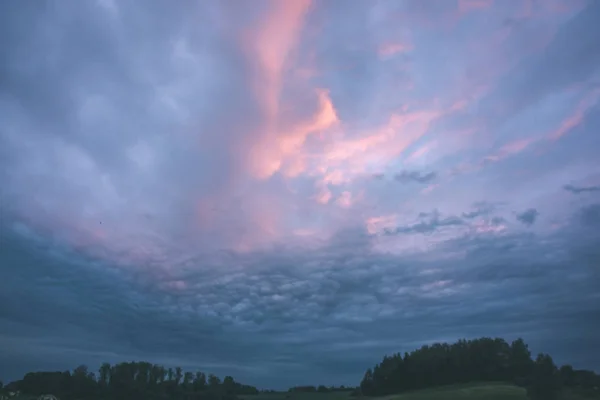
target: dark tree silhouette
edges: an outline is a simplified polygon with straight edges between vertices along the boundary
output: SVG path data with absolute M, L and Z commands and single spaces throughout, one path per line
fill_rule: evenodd
M 460 340 L 454 344 L 440 343 L 427 345 L 408 353 L 385 356 L 380 363 L 367 370 L 358 388 L 316 386 L 298 386 L 290 388 L 289 392 L 321 393 L 352 390 L 353 395 L 379 396 L 444 385 L 477 382 L 503 382 L 516 384 L 525 388 L 531 400 L 558 400 L 563 389 L 584 395 L 599 396 L 600 376 L 591 371 L 574 369 L 570 364 L 557 368 L 549 354 L 539 354 L 534 361 L 527 345 L 521 338 L 510 343 L 498 338 L 482 338 L 473 340 Z M 214 374 L 186 371 L 181 368 L 169 368 L 146 362 L 124 362 L 113 365 L 104 362 L 99 368 L 97 376 L 84 365 L 80 365 L 72 371 L 38 372 L 27 373 L 22 379 L 3 386 L 0 381 L 0 392 L 19 391 L 23 394 L 33 396 L 52 394 L 64 400 L 235 400 L 237 396 L 273 392 L 268 390 L 259 392 L 255 387 L 236 382 L 233 377 L 227 376 L 222 380 Z
M 555 400 L 559 397 L 561 385 L 561 381 L 558 368 L 555 365 L 551 357 L 546 354 L 539 354 L 536 358 L 530 384 L 527 389 L 528 397 L 533 400 Z
M 25 395 L 38 396 L 44 394 L 52 394 L 57 396 L 62 400 L 91 399 L 96 400 L 113 399 L 120 400 L 131 399 L 135 400 L 139 399 L 214 400 L 234 400 L 239 395 L 259 394 L 255 387 L 238 383 L 229 375 L 222 384 L 218 377 L 211 374 L 210 386 L 206 384 L 206 375 L 201 372 L 183 372 L 182 368 L 169 369 L 146 362 L 126 362 L 114 365 L 103 363 L 99 368 L 98 377 L 84 365 L 79 366 L 72 371 L 58 372 L 36 372 L 28 373 L 20 380 L 9 384 L 11 390 L 18 390 Z
M 412 390 L 444 385 L 474 382 L 503 382 L 512 383 L 527 388 L 528 395 L 533 400 L 543 399 L 552 400 L 559 397 L 562 387 L 575 388 L 590 392 L 597 392 L 600 385 L 600 377 L 592 371 L 575 370 L 570 366 L 564 366 L 559 369 L 555 366 L 551 357 L 542 353 L 533 361 L 527 345 L 522 339 L 518 339 L 509 344 L 504 340 L 497 338 L 481 338 L 473 340 L 460 340 L 454 344 L 440 343 L 423 346 L 419 349 L 409 353 L 385 356 L 381 362 L 366 371 L 360 386 L 360 391 L 363 395 L 376 396 L 394 394 Z

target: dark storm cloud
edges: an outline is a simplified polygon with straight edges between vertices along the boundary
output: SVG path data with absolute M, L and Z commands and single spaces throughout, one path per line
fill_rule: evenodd
M 435 210 L 430 213 L 422 213 L 419 215 L 421 220 L 419 222 L 405 226 L 400 226 L 393 229 L 386 229 L 385 233 L 388 235 L 401 234 L 409 234 L 413 233 L 424 234 L 432 234 L 437 230 L 446 227 L 453 227 L 463 225 L 464 221 L 460 217 L 452 216 L 442 217 L 439 212 L 439 211 Z
M 566 231 L 543 244 L 530 235 L 473 237 L 469 235 L 447 242 L 435 252 L 443 258 L 437 260 L 359 252 L 339 252 L 334 245 L 314 252 L 256 256 L 255 261 L 243 261 L 243 268 L 211 273 L 219 265 L 204 265 L 201 270 L 176 272 L 172 279 L 186 285 L 168 287 L 143 284 L 101 264 L 91 269 L 72 255 L 63 262 L 52 260 L 46 249 L 23 243 L 24 237 L 6 236 L 4 258 L 10 266 L 3 284 L 0 318 L 5 328 L 2 352 L 12 361 L 20 357 L 63 368 L 82 362 L 95 363 L 123 358 L 117 354 L 222 373 L 234 373 L 242 379 L 269 386 L 273 371 L 300 374 L 280 381 L 280 386 L 314 382 L 333 365 L 347 365 L 328 372 L 333 380 L 348 384 L 359 378 L 367 365 L 386 352 L 408 350 L 430 340 L 450 340 L 492 333 L 508 337 L 525 336 L 535 349 L 544 349 L 551 338 L 545 329 L 555 329 L 573 337 L 595 328 L 593 316 L 600 311 L 593 300 L 599 277 L 588 268 L 594 261 L 568 251 L 580 230 L 592 223 L 600 227 L 600 220 L 588 220 L 584 226 L 577 217 Z M 365 237 L 357 232 L 339 239 L 339 244 L 364 243 Z M 448 251 L 465 251 L 465 256 L 448 263 L 442 256 Z M 63 353 L 62 363 L 42 361 Z M 600 239 L 597 234 L 585 240 L 590 246 Z M 44 340 L 35 332 L 44 329 Z M 260 270 L 251 267 L 253 263 L 260 263 Z M 323 354 L 327 354 L 327 363 L 322 364 Z M 564 359 L 577 363 L 579 359 Z
M 539 212 L 535 209 L 532 208 L 516 215 L 517 220 L 528 226 L 529 226 L 533 225 L 536 221 L 538 216 L 539 216 Z
M 590 227 L 596 227 L 600 226 L 600 204 L 593 204 L 584 207 L 581 211 L 580 216 L 583 225 Z
M 564 189 L 574 194 L 579 194 L 583 193 L 596 192 L 600 191 L 600 185 L 592 186 L 577 186 L 569 184 L 563 186 Z
M 432 172 L 424 173 L 417 171 L 403 171 L 395 175 L 394 174 L 394 179 L 399 182 L 404 183 L 414 182 L 422 184 L 428 183 L 436 179 L 438 173 Z
M 500 204 L 491 203 L 491 202 L 480 201 L 473 203 L 473 211 L 463 212 L 462 217 L 466 219 L 471 219 L 479 217 L 488 216 L 495 211 L 496 211 Z

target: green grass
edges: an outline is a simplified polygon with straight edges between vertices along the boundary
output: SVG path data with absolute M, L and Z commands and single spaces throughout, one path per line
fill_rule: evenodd
M 508 384 L 496 383 L 475 383 L 446 386 L 381 397 L 350 397 L 351 391 L 323 393 L 289 392 L 262 393 L 257 395 L 250 395 L 238 396 L 243 400 L 528 400 L 525 389 Z M 586 393 L 579 391 L 566 389 L 561 400 L 600 400 L 600 393 Z M 18 396 L 11 400 L 37 400 L 36 396 Z
M 462 400 L 527 400 L 526 391 L 523 389 L 509 384 L 493 383 L 475 384 L 455 385 L 414 391 L 396 395 L 391 395 L 383 397 L 350 397 L 350 392 L 314 393 L 289 393 L 285 392 L 269 393 L 245 397 L 244 400 L 354 400 Z
M 401 394 L 381 397 L 351 397 L 349 392 L 313 393 L 294 392 L 290 393 L 286 392 L 267 393 L 250 396 L 240 396 L 245 400 L 528 400 L 525 389 L 513 385 L 500 383 L 476 383 L 472 384 L 466 384 L 446 386 L 409 392 Z M 567 389 L 563 393 L 561 400 L 600 400 L 600 394 L 586 394 L 572 390 Z
M 358 399 L 350 396 L 351 391 L 340 391 L 338 392 L 321 393 L 295 392 L 285 392 L 265 393 L 261 393 L 257 395 L 238 396 L 244 400 L 343 400 Z
M 447 386 L 416 391 L 398 395 L 386 396 L 385 400 L 527 400 L 526 390 L 509 384 L 493 383 L 491 384 L 481 384 L 459 385 Z
M 565 390 L 562 400 L 600 400 L 600 391 L 575 389 L 573 390 Z
M 524 389 L 512 385 L 497 383 L 483 383 L 481 384 L 453 385 L 415 391 L 397 395 L 393 395 L 382 397 L 350 397 L 350 392 L 314 393 L 289 393 L 285 392 L 269 393 L 252 396 L 246 396 L 244 400 L 350 400 L 354 399 L 359 400 L 528 400 Z

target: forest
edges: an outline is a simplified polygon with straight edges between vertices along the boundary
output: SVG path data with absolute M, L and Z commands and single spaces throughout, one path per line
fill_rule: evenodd
M 315 386 L 297 386 L 290 388 L 287 392 L 307 392 L 318 393 L 348 391 L 352 396 L 377 397 L 448 385 L 481 382 L 495 382 L 510 383 L 527 389 L 527 396 L 533 400 L 559 400 L 564 389 L 575 389 L 595 397 L 599 394 L 600 376 L 592 371 L 575 369 L 569 365 L 557 366 L 549 354 L 540 354 L 533 358 L 528 346 L 521 338 L 509 344 L 502 338 L 482 338 L 473 340 L 460 340 L 453 344 L 441 343 L 426 345 L 409 353 L 385 356 L 381 362 L 366 371 L 360 385 L 355 388 L 319 385 Z M 0 387 L 3 394 L 18 393 L 22 396 L 38 396 L 44 394 L 52 394 L 63 400 L 77 400 L 81 399 L 104 400 L 170 399 L 181 400 L 234 400 L 241 396 L 245 398 L 262 393 L 273 393 L 272 389 L 260 391 L 255 387 L 237 382 L 230 375 L 221 379 L 213 374 L 185 371 L 181 368 L 168 368 L 147 362 L 125 362 L 113 365 L 103 363 L 96 373 L 82 365 L 71 371 L 39 372 L 29 372 L 21 379 Z
M 424 346 L 412 352 L 384 357 L 380 363 L 367 370 L 360 385 L 361 394 L 368 396 L 380 396 L 452 384 L 479 382 L 498 382 L 511 383 L 526 388 L 529 398 L 535 400 L 551 400 L 559 398 L 563 388 L 576 388 L 589 392 L 597 392 L 600 382 L 600 376 L 592 371 L 574 369 L 571 365 L 556 366 L 551 356 L 543 353 L 533 358 L 528 346 L 523 339 L 518 339 L 509 344 L 502 338 L 482 338 L 473 340 L 460 340 L 453 344 L 439 343 Z
M 140 399 L 171 399 L 190 400 L 235 399 L 238 395 L 257 394 L 258 390 L 254 387 L 236 382 L 231 376 L 226 376 L 223 380 L 212 374 L 207 375 L 202 372 L 184 372 L 182 368 L 168 368 L 147 362 L 125 362 L 114 365 L 103 363 L 100 367 L 97 374 L 88 370 L 88 366 L 82 365 L 72 371 L 54 372 L 29 372 L 22 379 L 9 384 L 2 390 L 6 393 L 13 392 L 19 392 L 24 395 L 37 396 L 44 394 L 52 394 L 63 400 L 90 399 L 128 399 L 133 400 Z

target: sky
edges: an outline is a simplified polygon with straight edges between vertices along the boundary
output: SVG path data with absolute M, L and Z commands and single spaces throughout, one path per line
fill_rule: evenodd
M 365 372 L 386 354 L 409 351 L 428 343 L 486 336 L 526 340 L 533 352 L 549 352 L 557 362 L 600 371 L 592 349 L 600 347 L 600 68 L 600 2 L 580 0 L 375 0 L 205 1 L 63 0 L 59 1 L 0 1 L 0 378 L 6 382 L 33 370 L 63 370 L 86 364 L 95 370 L 101 362 L 141 360 L 213 373 L 270 389 L 304 384 L 357 385 Z

